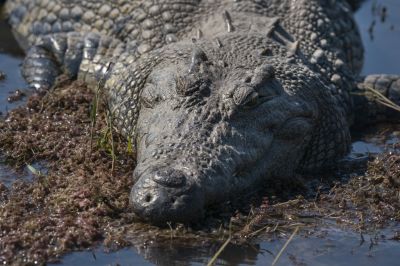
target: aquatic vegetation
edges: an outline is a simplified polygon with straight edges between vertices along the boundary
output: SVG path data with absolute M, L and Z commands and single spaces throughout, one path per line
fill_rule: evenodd
M 110 125 L 110 116 L 101 101 L 97 100 L 96 94 L 77 82 L 71 84 L 64 82 L 57 89 L 44 95 L 34 95 L 29 98 L 27 105 L 11 111 L 0 124 L 0 150 L 7 163 L 16 167 L 24 167 L 38 161 L 46 163 L 48 173 L 44 174 L 31 166 L 36 178 L 31 182 L 16 181 L 10 188 L 0 183 L 0 261 L 21 263 L 55 261 L 68 251 L 92 248 L 102 243 L 112 250 L 125 246 L 140 243 L 149 239 L 161 244 L 165 241 L 173 239 L 194 245 L 203 245 L 207 243 L 227 243 L 244 244 L 255 239 L 276 237 L 277 232 L 292 232 L 297 226 L 303 230 L 317 230 L 315 226 L 330 220 L 340 226 L 348 226 L 360 231 L 385 225 L 392 221 L 400 221 L 400 162 L 400 153 L 396 152 L 399 147 L 394 146 L 394 152 L 384 154 L 369 164 L 367 173 L 361 176 L 355 175 L 348 182 L 336 183 L 329 189 L 332 182 L 328 181 L 327 188 L 312 196 L 306 194 L 308 178 L 303 177 L 294 178 L 289 186 L 284 180 L 275 180 L 270 188 L 259 195 L 253 195 L 252 205 L 242 206 L 240 198 L 213 213 L 211 208 L 206 219 L 199 224 L 188 226 L 169 224 L 163 229 L 140 223 L 131 211 L 129 204 L 129 195 L 135 163 L 135 152 L 130 144 L 116 133 Z
M 1 185 L 0 226 L 0 261 L 10 261 L 17 254 L 21 261 L 44 261 L 51 258 L 55 258 L 67 250 L 91 246 L 100 239 L 104 239 L 105 229 L 115 218 L 122 219 L 120 215 L 128 210 L 129 183 L 131 185 L 131 174 L 134 164 L 133 157 L 123 156 L 119 157 L 119 167 L 115 172 L 110 171 L 112 162 L 107 152 L 101 149 L 90 150 L 90 120 L 88 113 L 93 95 L 86 89 L 77 94 L 66 93 L 73 87 L 67 87 L 63 90 L 43 96 L 35 95 L 30 98 L 26 107 L 17 109 L 9 114 L 0 126 L 0 136 L 1 150 L 5 155 L 8 162 L 18 167 L 38 160 L 47 162 L 48 175 L 37 175 L 33 183 L 17 182 L 9 189 Z M 96 134 L 92 137 L 95 141 L 100 137 L 100 133 L 106 125 L 99 122 L 96 126 Z

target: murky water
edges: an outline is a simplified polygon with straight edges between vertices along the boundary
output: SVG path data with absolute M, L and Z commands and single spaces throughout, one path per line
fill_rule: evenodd
M 379 73 L 396 74 L 400 74 L 400 48 L 400 0 L 370 0 L 365 2 L 360 10 L 356 13 L 356 17 L 363 39 L 364 46 L 366 50 L 363 74 L 375 74 Z M 386 7 L 387 11 L 387 16 L 381 16 L 382 12 L 380 11 L 382 7 Z
M 0 20 L 0 71 L 6 75 L 5 79 L 0 81 L 0 112 L 4 114 L 9 110 L 22 103 L 22 102 L 12 104 L 8 102 L 8 99 L 16 89 L 25 89 L 27 85 L 22 77 L 21 73 L 19 70 L 23 58 L 23 54 L 18 45 L 13 39 L 11 33 L 7 30 L 7 26 L 4 21 Z
M 360 235 L 353 232 L 330 228 L 325 230 L 323 229 L 316 234 L 311 236 L 299 235 L 291 242 L 277 265 L 344 265 L 354 266 L 359 265 L 398 265 L 398 254 L 400 246 L 398 242 L 383 239 L 374 235 L 363 235 L 365 242 L 362 242 Z M 105 254 L 100 251 L 80 252 L 66 256 L 63 260 L 64 265 L 136 265 L 205 265 L 219 247 L 193 248 L 178 246 L 172 242 L 169 246 L 140 248 L 125 249 L 111 254 Z M 279 238 L 270 242 L 265 241 L 251 246 L 242 246 L 228 245 L 217 261 L 217 265 L 271 265 L 274 258 L 286 241 L 286 238 Z M 386 234 L 390 235 L 389 229 Z
M 394 235 L 394 230 L 399 230 L 400 226 L 395 226 L 371 235 L 364 235 L 365 242 L 358 233 L 328 226 L 310 235 L 300 234 L 294 238 L 280 259 L 278 265 L 399 265 L 400 242 L 386 240 Z M 379 73 L 387 73 L 400 74 L 400 0 L 370 0 L 365 3 L 356 15 L 363 38 L 366 51 L 364 74 Z M 147 244 L 125 249 L 112 253 L 104 253 L 101 247 L 95 250 L 83 252 L 76 252 L 63 257 L 62 265 L 172 265 L 204 265 L 219 248 L 218 244 L 201 248 L 195 248 L 171 241 L 168 245 Z M 0 70 L 6 74 L 7 78 L 0 82 L 0 112 L 4 114 L 19 103 L 10 104 L 6 99 L 17 89 L 23 89 L 27 87 L 21 76 L 19 69 L 23 56 L 16 43 L 11 41 L 10 34 L 6 29 L 5 22 L 0 22 Z M 218 265 L 269 265 L 289 236 L 267 241 L 261 241 L 250 246 L 240 246 L 228 245 L 217 262 Z M 371 153 L 379 153 L 388 148 L 395 142 L 399 141 L 400 133 L 387 127 L 383 129 L 374 129 L 370 132 L 356 137 L 353 143 L 353 154 L 364 155 Z M 12 183 L 16 177 L 29 176 L 28 172 L 19 173 L 1 163 L 0 157 L 0 180 L 8 185 Z M 382 16 L 382 5 L 387 8 L 387 16 Z M 388 236 L 383 239 L 382 235 Z

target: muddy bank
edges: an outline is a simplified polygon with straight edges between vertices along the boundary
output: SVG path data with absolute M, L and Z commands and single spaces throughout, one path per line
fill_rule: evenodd
M 276 180 L 263 194 L 255 196 L 250 205 L 241 205 L 239 200 L 222 208 L 211 209 L 205 221 L 193 226 L 173 225 L 161 229 L 140 223 L 130 211 L 128 198 L 132 182 L 131 175 L 135 165 L 135 154 L 131 146 L 110 127 L 109 118 L 100 98 L 95 95 L 78 82 L 62 82 L 58 88 L 44 96 L 32 95 L 26 105 L 10 112 L 0 123 L 0 150 L 4 161 L 9 165 L 18 168 L 38 162 L 46 166 L 47 174 L 36 167 L 29 167 L 35 176 L 31 182 L 17 181 L 10 187 L 0 183 L 0 261 L 10 263 L 44 263 L 48 261 L 57 261 L 65 252 L 96 247 L 101 243 L 112 250 L 127 246 L 152 242 L 158 245 L 168 244 L 172 237 L 177 245 L 182 242 L 187 246 L 221 245 L 230 235 L 231 241 L 237 245 L 246 245 L 256 240 L 274 237 L 277 231 L 289 231 L 298 226 L 304 231 L 318 231 L 319 226 L 329 224 L 349 228 L 358 232 L 365 232 L 400 221 L 400 145 L 394 144 L 390 153 L 385 153 L 369 164 L 367 173 L 363 175 L 354 174 L 356 168 L 349 168 L 346 175 L 340 174 L 341 178 L 319 178 L 300 177 L 292 180 L 290 187 L 283 181 Z M 398 236 L 391 235 L 386 237 L 398 240 Z

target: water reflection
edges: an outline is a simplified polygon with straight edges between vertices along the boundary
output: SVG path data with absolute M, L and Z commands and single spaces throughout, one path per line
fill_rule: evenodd
M 295 237 L 279 260 L 278 265 L 345 265 L 353 266 L 358 265 L 372 266 L 377 265 L 397 265 L 398 258 L 399 243 L 388 239 L 396 234 L 395 229 L 387 229 L 377 234 L 369 234 L 361 235 L 353 231 L 348 231 L 335 227 L 327 227 L 314 231 L 306 231 Z M 180 266 L 193 265 L 206 265 L 220 247 L 222 243 L 209 245 L 199 245 L 191 247 L 192 243 L 183 243 L 178 240 L 172 240 L 168 243 L 162 242 L 146 242 L 143 238 L 144 242 L 135 244 L 134 247 L 125 249 L 106 255 L 101 248 L 93 251 L 81 252 L 66 256 L 63 260 L 63 265 L 158 265 L 165 266 L 176 265 Z M 283 237 L 267 241 L 262 241 L 258 244 L 236 246 L 232 244 L 228 245 L 217 260 L 216 265 L 270 265 L 284 244 L 287 238 Z
M 223 243 L 208 244 L 205 246 L 195 246 L 191 247 L 189 243 L 179 243 L 175 240 L 171 240 L 169 244 L 163 243 L 164 244 L 156 243 L 148 245 L 135 246 L 138 253 L 144 257 L 147 260 L 157 265 L 163 266 L 176 265 L 182 266 L 187 265 L 205 265 L 210 259 L 219 249 Z M 218 259 L 218 264 L 235 266 L 238 265 L 254 265 L 258 262 L 258 257 L 261 253 L 260 245 L 239 245 L 229 244 L 220 255 Z

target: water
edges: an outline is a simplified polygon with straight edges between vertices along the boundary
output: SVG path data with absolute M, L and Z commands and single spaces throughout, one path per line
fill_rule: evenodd
M 23 103 L 21 100 L 21 102 L 9 103 L 8 98 L 13 94 L 16 89 L 21 89 L 26 90 L 27 85 L 23 78 L 19 69 L 23 59 L 23 54 L 18 45 L 13 39 L 11 33 L 7 30 L 7 26 L 5 22 L 0 20 L 0 71 L 6 74 L 6 79 L 0 81 L 0 112 L 4 114 L 9 110 Z
M 381 235 L 392 236 L 399 227 L 388 228 L 371 235 L 364 235 L 364 242 L 359 234 L 327 225 L 311 235 L 300 234 L 294 238 L 280 259 L 278 265 L 398 265 L 400 243 L 382 238 Z M 400 74 L 400 15 L 400 2 L 396 0 L 385 0 L 375 1 L 371 0 L 366 2 L 356 14 L 366 50 L 365 65 L 362 74 L 383 73 Z M 62 265 L 171 265 L 205 265 L 219 248 L 219 244 L 202 247 L 193 247 L 172 241 L 166 245 L 157 245 L 157 243 L 141 244 L 112 253 L 104 253 L 101 247 L 94 250 L 82 252 L 76 252 L 66 255 L 62 260 Z M 0 81 L 0 112 L 5 113 L 10 109 L 21 103 L 9 104 L 7 99 L 15 89 L 25 88 L 26 84 L 22 78 L 19 69 L 23 56 L 16 43 L 12 41 L 4 23 L 0 21 L 0 68 L 7 76 L 6 80 Z M 268 241 L 262 240 L 249 246 L 242 246 L 228 245 L 217 262 L 218 265 L 269 265 L 285 242 L 288 237 L 284 237 Z M 400 134 L 390 128 L 382 127 L 385 129 L 371 129 L 370 133 L 354 137 L 352 154 L 362 155 L 381 152 L 395 142 L 399 141 Z M 21 174 L 0 163 L 0 180 L 9 185 L 18 177 L 29 176 L 27 170 Z M 371 12 L 374 6 L 386 5 L 388 12 L 384 22 L 382 22 L 379 12 Z M 371 25 L 375 25 L 371 34 Z
M 400 37 L 400 4 L 398 0 L 370 0 L 366 2 L 356 14 L 356 18 L 361 32 L 364 46 L 366 51 L 365 56 L 365 60 L 363 74 L 375 74 L 379 73 L 394 74 L 400 74 L 400 63 L 399 65 L 400 53 L 399 45 Z M 378 7 L 385 5 L 388 9 L 388 14 L 384 22 L 382 22 L 378 11 L 371 12 L 375 4 Z M 372 38 L 369 30 L 373 22 L 374 24 Z
M 364 265 L 398 265 L 398 254 L 400 246 L 398 242 L 384 239 L 379 235 L 363 235 L 364 243 L 360 234 L 335 228 L 325 228 L 312 235 L 302 234 L 294 238 L 280 259 L 278 265 L 341 265 L 345 266 Z M 149 245 L 145 248 L 139 246 L 123 250 L 110 254 L 106 254 L 99 250 L 79 252 L 66 256 L 63 260 L 63 265 L 139 265 L 205 265 L 216 252 L 220 246 L 193 248 L 172 242 L 168 245 L 156 246 Z M 247 246 L 228 245 L 217 260 L 217 265 L 270 265 L 288 238 L 278 238 L 271 241 L 265 241 Z M 389 236 L 394 234 L 388 228 L 384 233 Z

